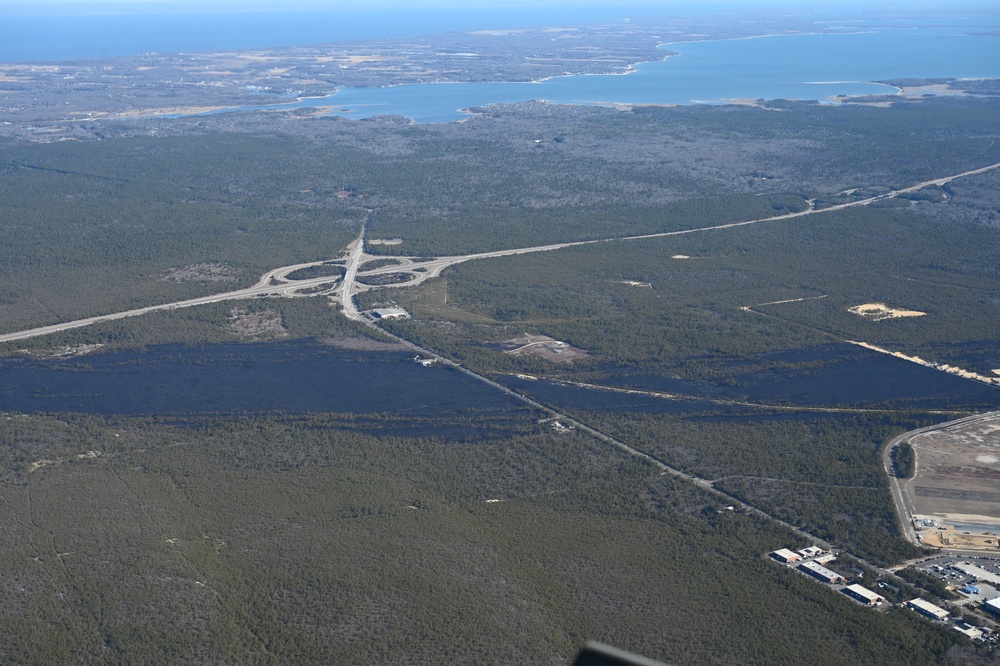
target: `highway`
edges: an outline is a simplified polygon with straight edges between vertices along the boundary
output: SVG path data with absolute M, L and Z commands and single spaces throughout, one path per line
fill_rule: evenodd
M 373 212 L 369 210 L 369 215 L 362 227 L 360 235 L 349 248 L 349 252 L 345 267 L 345 272 L 340 289 L 340 298 L 343 314 L 350 319 L 357 321 L 365 321 L 358 310 L 353 298 L 355 283 L 359 267 L 364 256 L 364 240 L 367 228 L 372 216 Z
M 391 257 L 399 260 L 399 264 L 360 272 L 364 260 L 390 257 L 366 255 L 364 251 L 365 236 L 372 216 L 370 212 L 357 239 L 346 248 L 344 278 L 330 276 L 300 280 L 289 280 L 287 276 L 298 269 L 322 265 L 325 261 L 310 262 L 272 269 L 263 275 L 255 285 L 240 290 L 98 316 L 0 335 L 0 342 L 14 341 L 87 326 L 97 323 L 160 311 L 225 301 L 266 297 L 302 297 L 320 295 L 341 301 L 344 316 L 373 325 L 362 316 L 353 300 L 354 292 L 368 288 L 357 281 L 360 277 L 412 271 L 414 277 L 411 281 L 389 286 L 411 286 L 440 275 L 445 268 L 467 261 L 557 250 L 571 247 L 601 243 L 662 238 L 679 235 L 722 230 L 755 224 L 779 221 L 869 204 L 933 185 L 942 185 L 961 177 L 983 173 L 1000 167 L 999 163 L 922 183 L 869 198 L 821 209 L 814 209 L 753 220 L 691 229 L 615 238 L 571 242 L 439 258 L 423 261 L 407 256 Z M 516 392 L 490 379 L 445 359 L 404 339 L 392 336 L 421 355 L 438 360 L 568 424 L 651 464 L 663 473 L 691 483 L 714 495 L 723 503 L 779 524 L 828 551 L 832 545 L 775 516 L 747 504 L 715 487 L 713 481 L 694 476 L 669 465 L 660 459 Z M 912 524 L 912 504 L 908 503 L 906 488 L 892 475 L 891 450 L 900 442 L 927 432 L 998 414 L 977 415 L 909 432 L 894 439 L 885 449 L 883 462 L 890 479 L 894 501 L 907 538 L 918 544 Z M 893 573 L 858 558 L 861 562 L 891 579 L 896 579 Z
M 298 297 L 322 295 L 341 302 L 344 315 L 353 320 L 365 321 L 353 300 L 354 293 L 370 288 L 358 282 L 357 278 L 394 273 L 412 273 L 412 280 L 385 286 L 400 287 L 414 286 L 439 275 L 445 268 L 468 261 L 558 250 L 571 247 L 611 242 L 643 240 L 722 230 L 770 222 L 775 222 L 866 205 L 931 186 L 940 186 L 959 178 L 980 174 L 1000 167 L 1000 162 L 987 166 L 927 181 L 865 199 L 819 209 L 811 207 L 807 210 L 753 220 L 689 229 L 632 236 L 560 243 L 541 246 L 518 248 L 416 261 L 414 257 L 404 256 L 394 257 L 365 255 L 364 239 L 374 211 L 370 210 L 358 238 L 346 248 L 347 253 L 344 278 L 339 279 L 339 286 L 333 285 L 338 279 L 331 276 L 303 280 L 288 280 L 287 275 L 298 269 L 321 265 L 326 261 L 307 262 L 273 269 L 264 274 L 254 286 L 234 291 L 120 312 L 101 315 L 0 335 L 0 343 L 35 337 L 157 311 L 189 307 L 215 302 L 277 296 Z M 400 264 L 361 272 L 359 268 L 365 259 L 394 258 L 400 260 Z

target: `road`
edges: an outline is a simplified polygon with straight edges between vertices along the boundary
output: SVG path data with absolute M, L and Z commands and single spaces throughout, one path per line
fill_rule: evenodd
M 356 279 L 361 261 L 364 256 L 364 238 L 374 211 L 369 211 L 369 215 L 362 226 L 360 235 L 349 248 L 349 252 L 345 267 L 345 272 L 340 289 L 340 298 L 343 314 L 350 319 L 357 321 L 365 321 L 358 310 L 354 301 L 353 294 Z
M 404 260 L 404 265 L 389 266 L 367 272 L 363 275 L 373 275 L 413 271 L 418 267 L 427 272 L 415 273 L 412 281 L 387 286 L 412 286 L 420 283 L 429 278 L 438 276 L 444 268 L 471 260 L 510 256 L 521 254 L 552 251 L 571 247 L 610 242 L 654 239 L 689 234 L 723 230 L 769 222 L 774 222 L 792 219 L 809 215 L 826 213 L 861 206 L 866 206 L 876 202 L 919 190 L 929 186 L 941 186 L 957 179 L 987 172 L 1000 167 L 1000 162 L 987 166 L 940 178 L 925 181 L 908 187 L 874 196 L 866 199 L 836 205 L 820 209 L 810 208 L 806 210 L 758 219 L 697 228 L 649 234 L 563 243 L 532 247 L 496 251 L 449 257 L 440 257 L 430 261 L 414 262 L 412 257 L 395 257 Z
M 344 277 L 338 280 L 331 276 L 302 280 L 288 280 L 287 275 L 298 269 L 321 265 L 323 261 L 298 264 L 274 269 L 264 274 L 254 286 L 235 291 L 131 310 L 0 335 L 0 342 L 18 340 L 86 326 L 96 323 L 161 311 L 223 301 L 274 296 L 288 297 L 322 295 L 340 300 L 345 317 L 371 324 L 358 311 L 353 299 L 354 291 L 365 288 L 356 281 L 358 277 L 410 271 L 421 268 L 412 281 L 397 286 L 411 286 L 438 275 L 445 268 L 467 261 L 549 251 L 597 243 L 651 239 L 721 230 L 789 219 L 865 205 L 934 185 L 940 186 L 958 178 L 983 173 L 1000 167 L 999 163 L 926 182 L 866 199 L 817 210 L 813 209 L 754 220 L 683 230 L 616 238 L 571 242 L 417 261 L 412 257 L 396 257 L 401 264 L 360 272 L 360 267 L 365 259 L 364 240 L 372 214 L 371 210 L 359 236 L 347 249 Z M 430 351 L 393 335 L 398 340 L 423 356 L 436 359 L 523 402 L 548 414 L 562 422 L 589 434 L 653 465 L 662 472 L 696 485 L 725 503 L 780 525 L 824 549 L 830 550 L 832 545 L 776 517 L 747 504 L 715 487 L 713 481 L 694 476 L 668 465 L 660 459 L 516 392 L 486 377 L 440 357 Z M 893 498 L 908 538 L 915 542 L 911 519 L 912 507 L 906 503 L 907 495 L 891 472 L 891 449 L 906 438 L 984 417 L 977 415 L 907 433 L 893 440 L 885 449 L 884 464 L 891 480 Z M 894 573 L 860 560 L 865 565 L 892 579 Z
M 358 283 L 356 278 L 392 273 L 407 272 L 413 274 L 413 279 L 407 282 L 386 286 L 401 287 L 417 285 L 430 278 L 438 276 L 445 268 L 468 261 L 558 250 L 571 247 L 611 242 L 652 239 L 722 230 L 770 222 L 774 222 L 861 206 L 916 191 L 929 186 L 940 186 L 957 179 L 987 172 L 1000 167 L 1000 162 L 987 166 L 927 181 L 865 199 L 820 209 L 809 208 L 803 211 L 746 221 L 682 230 L 624 237 L 571 242 L 437 258 L 427 261 L 417 261 L 412 257 L 377 257 L 399 259 L 402 264 L 361 272 L 359 268 L 367 257 L 364 253 L 364 238 L 374 211 L 369 212 L 358 239 L 349 245 L 345 273 L 338 288 L 312 290 L 335 282 L 334 278 L 329 277 L 289 281 L 286 276 L 297 269 L 320 265 L 325 261 L 311 262 L 277 268 L 265 273 L 254 286 L 240 290 L 98 316 L 0 335 L 0 343 L 35 337 L 152 312 L 181 308 L 223 301 L 275 296 L 287 297 L 324 295 L 340 301 L 344 315 L 357 321 L 364 321 L 353 300 L 354 292 L 368 288 Z

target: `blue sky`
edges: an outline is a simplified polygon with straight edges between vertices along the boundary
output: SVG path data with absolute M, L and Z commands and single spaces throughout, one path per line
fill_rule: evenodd
M 237 11 L 251 9 L 279 10 L 284 9 L 346 9 L 411 8 L 448 8 L 533 7 L 546 6 L 571 8 L 575 6 L 614 6 L 618 4 L 668 9 L 683 7 L 694 9 L 707 6 L 729 6 L 752 9 L 774 6 L 796 7 L 827 6 L 832 8 L 865 7 L 924 8 L 942 5 L 931 0 L 815 0 L 811 2 L 807 0 L 626 0 L 622 4 L 611 0 L 365 0 L 361 2 L 354 0 L 0 0 L 0 7 L 35 8 L 63 8 L 75 11 L 115 8 L 119 10 L 156 8 L 195 9 L 229 9 Z M 949 8 L 979 5 L 985 7 L 994 4 L 988 0 L 960 0 L 948 4 Z
M 786 9 L 799 13 L 820 8 L 845 11 L 886 10 L 902 13 L 929 11 L 944 15 L 965 11 L 987 10 L 990 14 L 996 12 L 998 0 L 950 0 L 945 6 L 937 0 L 623 0 L 619 2 L 612 0 L 0 0 L 0 13 L 15 14 L 87 14 L 143 12 L 242 11 L 325 10 L 364 11 L 399 8 L 404 9 L 475 9 L 518 7 L 533 9 L 549 8 L 598 7 L 649 8 L 649 15 L 713 13 L 721 8 L 734 8 L 753 12 L 777 9 Z

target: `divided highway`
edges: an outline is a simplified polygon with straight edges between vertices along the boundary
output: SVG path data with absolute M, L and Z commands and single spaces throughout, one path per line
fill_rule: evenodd
M 865 199 L 820 209 L 810 208 L 803 211 L 746 221 L 682 230 L 624 237 L 570 242 L 438 258 L 426 261 L 414 261 L 414 257 L 399 257 L 401 264 L 360 272 L 359 268 L 365 259 L 364 240 L 373 211 L 369 212 L 358 238 L 349 246 L 344 275 L 338 288 L 314 290 L 335 281 L 330 277 L 290 281 L 285 277 L 296 269 L 322 265 L 323 261 L 305 263 L 273 269 L 264 275 L 254 286 L 240 290 L 86 318 L 22 331 L 0 334 L 0 343 L 30 338 L 158 311 L 182 308 L 223 301 L 275 296 L 294 297 L 324 295 L 341 302 L 344 315 L 353 320 L 364 321 L 353 300 L 354 292 L 368 288 L 357 283 L 357 277 L 404 272 L 413 274 L 411 281 L 390 285 L 397 287 L 413 286 L 438 275 L 447 267 L 472 260 L 558 250 L 570 247 L 618 241 L 642 240 L 721 230 L 763 223 L 780 221 L 870 204 L 874 202 L 916 191 L 928 186 L 940 186 L 959 178 L 980 174 L 1000 167 L 1000 162 L 987 166 L 940 178 L 930 180 Z

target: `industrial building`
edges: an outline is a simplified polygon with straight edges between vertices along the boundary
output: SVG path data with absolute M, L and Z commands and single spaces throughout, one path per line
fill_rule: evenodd
M 949 614 L 947 611 L 931 603 L 919 598 L 917 598 L 907 602 L 907 607 L 929 618 L 939 620 L 944 620 L 948 618 Z
M 781 562 L 788 564 L 798 561 L 802 559 L 802 556 L 786 548 L 781 548 L 771 553 L 771 556 Z
M 395 319 L 406 319 L 410 317 L 409 313 L 405 309 L 397 307 L 386 308 L 376 309 L 369 311 L 371 315 L 374 319 L 384 320 Z
M 806 548 L 796 551 L 805 558 L 809 558 L 821 555 L 825 552 L 823 549 L 815 546 L 806 547 Z
M 952 627 L 969 638 L 975 640 L 983 639 L 984 633 L 982 629 L 968 624 L 964 622 L 958 622 Z
M 1000 615 L 1000 597 L 988 600 L 984 603 L 982 607 L 983 609 L 995 614 Z
M 801 571 L 828 584 L 834 584 L 846 582 L 845 578 L 839 574 L 813 561 L 808 561 L 799 564 L 797 568 Z
M 878 606 L 886 602 L 885 598 L 870 590 L 860 585 L 852 584 L 843 589 L 844 593 L 861 602 L 871 606 Z

